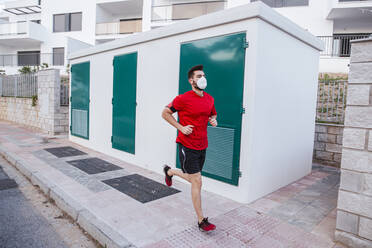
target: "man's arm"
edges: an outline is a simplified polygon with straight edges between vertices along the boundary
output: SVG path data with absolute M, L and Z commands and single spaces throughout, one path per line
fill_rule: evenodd
M 217 119 L 217 115 L 212 115 L 211 117 L 210 115 L 209 122 L 213 127 L 216 127 L 217 126 L 217 122 L 216 117 Z
M 177 121 L 173 116 L 173 112 L 167 107 L 165 107 L 162 113 L 162 117 L 170 124 L 183 133 L 183 134 L 188 135 L 192 133 L 193 129 L 191 129 L 195 126 L 191 125 L 183 126 L 179 123 Z

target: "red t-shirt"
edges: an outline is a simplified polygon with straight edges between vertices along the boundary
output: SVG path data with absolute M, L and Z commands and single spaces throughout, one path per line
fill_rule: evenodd
M 196 150 L 203 150 L 208 147 L 207 128 L 209 117 L 217 114 L 214 104 L 214 98 L 210 95 L 208 93 L 204 92 L 202 97 L 198 95 L 192 90 L 187 92 L 176 97 L 168 106 L 173 112 L 178 112 L 179 122 L 182 126 L 193 125 L 193 131 L 190 135 L 185 135 L 179 131 L 176 142 L 181 144 L 188 148 Z

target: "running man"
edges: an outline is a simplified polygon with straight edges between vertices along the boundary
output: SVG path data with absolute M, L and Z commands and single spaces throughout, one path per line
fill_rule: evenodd
M 217 126 L 217 115 L 214 104 L 214 98 L 203 90 L 207 87 L 207 81 L 203 69 L 203 65 L 198 65 L 191 68 L 188 73 L 188 81 L 193 89 L 177 97 L 162 111 L 162 117 L 179 131 L 176 142 L 179 144 L 179 157 L 182 171 L 178 169 L 172 169 L 167 165 L 164 167 L 165 181 L 168 186 L 172 186 L 172 178 L 175 174 L 191 183 L 192 202 L 197 216 L 199 229 L 205 231 L 212 231 L 217 227 L 211 223 L 203 215 L 201 204 L 201 194 L 202 180 L 201 173 L 205 159 L 206 153 L 206 148 L 208 147 L 207 130 L 208 121 L 213 127 Z M 174 112 L 178 112 L 179 122 L 173 117 Z

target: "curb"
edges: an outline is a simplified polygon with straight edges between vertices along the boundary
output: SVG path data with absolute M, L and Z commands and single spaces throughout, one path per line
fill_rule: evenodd
M 34 186 L 39 186 L 43 193 L 55 201 L 55 203 L 61 210 L 65 212 L 87 232 L 103 246 L 109 248 L 131 248 L 135 246 L 113 228 L 98 218 L 88 210 L 71 197 L 62 189 L 41 174 L 40 172 L 30 169 L 28 162 L 20 158 L 16 154 L 6 151 L 0 144 L 0 154 L 11 164 L 20 171 L 23 175 L 29 179 Z

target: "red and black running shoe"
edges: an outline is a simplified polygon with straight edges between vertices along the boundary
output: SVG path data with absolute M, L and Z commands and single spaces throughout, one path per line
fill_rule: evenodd
M 166 185 L 170 187 L 172 184 L 172 177 L 174 176 L 169 176 L 168 174 L 168 170 L 171 169 L 169 166 L 165 165 L 163 170 L 165 174 L 165 179 Z
M 198 223 L 199 229 L 203 231 L 207 231 L 205 232 L 211 231 L 216 229 L 216 226 L 208 221 L 208 218 L 204 218 L 201 223 Z

